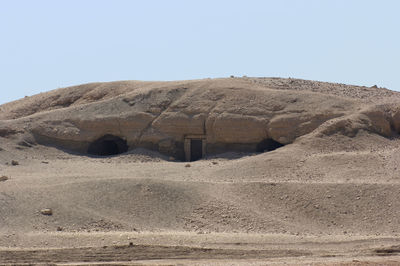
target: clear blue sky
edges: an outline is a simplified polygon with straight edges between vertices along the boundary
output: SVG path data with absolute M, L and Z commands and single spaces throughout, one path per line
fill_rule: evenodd
M 244 0 L 240 1 L 210 0 L 151 0 L 133 1 L 112 0 L 106 1 L 96 0 L 34 1 L 0 0 L 0 104 L 29 95 L 71 85 L 99 81 L 128 80 L 177 80 L 213 77 L 225 77 L 232 75 L 291 77 L 371 86 L 375 84 L 395 90 L 400 90 L 400 1 L 394 0 L 282 0 L 270 1 Z

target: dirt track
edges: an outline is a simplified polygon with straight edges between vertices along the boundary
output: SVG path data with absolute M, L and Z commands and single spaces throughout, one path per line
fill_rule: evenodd
M 237 250 L 215 249 L 196 248 L 184 247 L 156 246 L 148 246 L 137 245 L 133 246 L 117 246 L 93 248 L 57 249 L 22 251 L 0 251 L 0 263 L 44 263 L 75 262 L 103 262 L 124 261 L 145 260 L 168 259 L 173 259 L 177 260 L 184 259 L 226 259 L 230 260 L 245 259 L 259 259 L 279 257 L 295 257 L 312 255 L 307 251 L 302 252 L 290 250 Z
M 272 263 L 276 264 L 283 263 L 307 263 L 307 259 L 313 258 L 313 265 L 365 265 L 368 261 L 368 265 L 396 265 L 395 262 L 399 259 L 400 253 L 400 246 L 392 246 L 384 248 L 379 248 L 359 250 L 350 250 L 344 251 L 340 254 L 334 254 L 328 251 L 323 252 L 323 244 L 320 250 L 315 250 L 311 252 L 307 250 L 289 249 L 242 249 L 238 248 L 232 249 L 224 249 L 202 248 L 179 246 L 165 246 L 135 245 L 131 243 L 127 245 L 104 246 L 100 247 L 68 248 L 37 249 L 19 250 L 0 250 L 0 264 L 33 264 L 44 263 L 59 264 L 63 263 L 74 264 L 108 263 L 117 264 L 121 264 L 148 263 L 160 265 L 171 264 L 201 262 L 205 264 L 246 263 Z M 352 245 L 356 246 L 356 241 Z M 359 259 L 349 259 L 355 257 Z

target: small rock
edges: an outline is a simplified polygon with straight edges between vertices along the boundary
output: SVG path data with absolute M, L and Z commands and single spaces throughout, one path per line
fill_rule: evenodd
M 185 167 L 191 167 L 191 165 L 190 164 L 186 164 Z
M 212 164 L 217 165 L 218 163 L 219 162 L 213 161 Z
M 7 176 L 1 176 L 0 179 L 0 181 L 5 181 L 9 179 Z
M 11 163 L 14 167 L 15 166 L 19 165 L 19 162 L 15 160 L 12 160 Z
M 43 215 L 48 215 L 49 216 L 53 214 L 52 209 L 48 208 L 44 208 L 46 209 L 43 209 L 39 212 Z
M 63 228 L 60 226 L 58 226 L 57 229 L 57 231 L 63 231 Z

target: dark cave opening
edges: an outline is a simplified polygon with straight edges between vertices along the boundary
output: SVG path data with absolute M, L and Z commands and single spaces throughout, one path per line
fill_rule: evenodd
M 203 150 L 202 152 L 203 146 L 203 140 L 201 139 L 191 139 L 190 142 L 190 151 L 191 149 L 190 156 L 190 161 L 195 161 L 200 160 L 203 156 Z
M 256 151 L 259 152 L 265 152 L 272 151 L 284 146 L 284 144 L 282 144 L 272 139 L 264 139 L 264 140 L 257 144 Z
M 88 150 L 88 154 L 100 156 L 108 156 L 117 155 L 125 152 L 128 151 L 128 146 L 126 141 L 119 137 L 111 135 L 106 135 L 90 144 Z

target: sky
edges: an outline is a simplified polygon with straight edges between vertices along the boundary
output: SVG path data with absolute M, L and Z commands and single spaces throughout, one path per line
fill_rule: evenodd
M 369 86 L 376 85 L 400 91 L 400 1 L 394 0 L 244 0 L 130 0 L 63 0 L 0 0 L 0 104 L 35 94 L 63 87 L 92 82 L 123 80 L 180 80 L 236 76 L 263 77 L 288 77 Z

